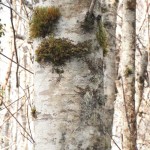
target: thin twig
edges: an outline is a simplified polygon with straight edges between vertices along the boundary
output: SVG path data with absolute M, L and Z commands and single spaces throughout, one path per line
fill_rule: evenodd
M 35 142 L 33 138 L 26 130 L 17 119 L 11 111 L 7 108 L 6 104 L 2 101 L 2 102 L 4 106 L 11 115 L 16 121 L 25 132 L 32 140 L 34 144 Z
M 107 33 L 108 33 L 114 38 L 118 41 L 121 42 L 121 40 L 111 33 L 107 30 L 106 29 Z
M 17 109 L 18 110 L 14 113 L 13 114 L 13 115 L 17 114 L 20 109 L 25 105 L 26 101 Z M 4 120 L 2 125 L 1 126 L 2 126 L 13 117 L 11 116 L 10 116 Z M 5 107 L 5 109 L 6 109 L 6 108 Z M 0 127 L 0 128 L 1 128 L 2 127 Z
M 4 83 L 2 84 L 2 88 L 4 91 L 6 87 L 11 73 L 12 63 L 12 62 L 14 55 L 14 49 L 12 52 L 11 60 L 7 70 L 7 73 L 6 74 Z
M 16 32 L 14 27 L 13 18 L 13 12 L 11 8 L 10 11 L 10 18 L 13 32 L 13 41 L 14 47 L 16 58 L 17 65 L 16 74 L 16 86 L 18 89 L 19 85 L 19 79 L 18 75 L 19 65 L 18 55 L 16 41 Z M 10 0 L 11 6 L 13 4 L 12 1 L 13 0 Z
M 24 106 L 27 100 L 28 98 L 29 100 L 29 96 L 24 103 L 20 106 L 20 109 L 19 107 L 15 113 L 12 114 L 14 115 Z M 2 126 L 3 126 L 4 123 L 9 120 L 13 117 L 11 116 L 9 117 L 3 121 L 3 124 L 0 126 L 1 129 L 1 127 Z M 25 96 L 26 95 L 23 96 L 17 100 L 15 100 L 17 101 Z M 31 94 L 33 92 L 32 90 Z M 5 107 L 4 109 L 6 109 Z M 9 107 L 9 106 L 8 105 L 8 107 Z M 15 102 L 15 101 L 14 101 L 14 102 Z
M 32 106 L 30 102 L 29 103 L 30 98 L 29 87 L 25 89 L 23 89 L 20 85 L 20 87 L 23 91 L 25 95 L 26 99 L 28 99 L 29 105 L 31 109 L 32 107 Z M 28 97 L 27 94 L 25 90 L 27 90 L 27 91 L 29 95 Z
M 33 143 L 31 140 L 22 133 L 21 134 L 21 135 L 32 143 Z
M 122 149 L 119 147 L 119 146 L 112 137 L 106 129 L 106 132 L 114 143 L 118 148 L 120 150 Z M 100 120 L 103 126 L 106 128 L 105 124 L 101 118 L 100 119 Z
M 21 97 L 14 101 L 8 105 L 7 104 L 7 108 L 16 102 L 23 98 L 25 95 Z M 4 110 L 6 108 L 2 108 L 0 111 Z
M 27 20 L 23 17 L 16 11 L 11 7 L 13 6 L 8 6 L 1 2 L 0 3 L 1 5 L 5 6 L 5 7 L 10 9 L 14 12 L 21 18 L 25 21 L 28 22 L 28 20 Z
M 150 3 L 147 7 L 147 8 L 144 20 L 143 21 L 141 27 L 140 27 L 138 32 L 137 32 L 138 34 L 141 30 L 146 20 L 146 17 L 149 11 L 149 9 Z
M 24 67 L 19 64 L 16 63 L 18 62 L 16 62 L 10 58 L 0 52 L 0 56 L 1 55 L 10 60 L 14 63 L 18 65 L 20 65 L 18 66 L 32 74 L 34 74 L 34 73 Z

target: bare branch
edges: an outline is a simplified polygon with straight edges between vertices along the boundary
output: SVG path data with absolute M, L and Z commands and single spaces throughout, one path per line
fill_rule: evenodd
M 14 51 L 12 52 L 11 61 L 8 67 L 5 79 L 4 83 L 2 84 L 2 88 L 4 91 L 6 87 L 11 73 L 12 62 L 14 54 Z
M 118 148 L 120 150 L 121 150 L 121 149 L 114 139 L 112 137 L 106 129 L 106 132 L 109 136 L 113 142 Z M 106 128 L 106 126 L 102 119 L 100 117 L 100 120 L 104 127 Z
M 147 7 L 147 8 L 144 20 L 143 21 L 141 27 L 140 26 L 138 33 L 137 31 L 138 35 L 141 30 L 143 26 L 146 21 L 147 17 L 147 15 L 149 11 L 150 3 Z
M 2 102 L 4 106 L 11 115 L 16 121 L 25 132 L 25 134 L 26 132 L 28 136 L 32 139 L 33 143 L 35 143 L 34 139 L 33 138 L 26 130 L 17 119 L 11 111 L 7 108 L 6 104 L 2 101 Z
M 25 21 L 28 22 L 28 20 L 23 17 L 15 10 L 14 10 L 12 6 L 8 6 L 1 2 L 0 3 L 0 4 L 10 9 L 14 12 L 21 18 Z
M 18 65 L 20 65 L 18 66 L 25 70 L 32 74 L 34 74 L 34 73 L 24 67 L 19 64 L 18 64 L 13 60 L 0 52 L 0 56 L 1 55 L 10 60 L 12 60 L 12 62 Z
M 7 104 L 7 108 L 16 102 L 23 98 L 25 95 L 21 97 L 14 101 L 8 105 Z M 2 108 L 1 111 L 4 109 L 6 108 Z
M 18 55 L 16 41 L 16 32 L 14 27 L 13 18 L 13 12 L 11 8 L 10 11 L 10 16 L 11 22 L 13 33 L 13 41 L 14 47 L 16 58 L 17 65 L 16 76 L 16 87 L 19 87 L 19 80 L 18 76 L 19 64 Z M 12 4 L 12 0 L 10 0 L 11 6 Z

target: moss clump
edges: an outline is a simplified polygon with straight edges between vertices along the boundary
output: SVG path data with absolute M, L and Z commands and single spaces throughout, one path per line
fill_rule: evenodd
M 85 42 L 76 44 L 76 45 L 71 42 L 70 40 L 63 38 L 64 39 L 58 38 L 50 37 L 46 39 L 39 45 L 39 46 L 36 51 L 36 61 L 39 63 L 46 63 L 46 62 L 54 64 L 56 66 L 64 65 L 66 61 L 74 57 L 81 57 L 88 53 L 89 53 L 90 49 L 89 51 L 90 42 Z
M 59 9 L 55 7 L 36 7 L 33 13 L 33 15 L 32 19 L 30 23 L 30 37 L 33 38 L 44 37 L 49 34 L 52 33 L 54 26 L 54 25 L 58 20 L 59 19 L 61 14 L 60 13 Z
M 36 109 L 36 107 L 34 105 L 31 109 L 31 114 L 33 118 L 37 118 Z
M 124 72 L 125 77 L 127 77 L 133 73 L 132 69 L 128 67 L 127 67 Z
M 101 20 L 98 22 L 98 30 L 96 34 L 97 39 L 100 46 L 101 46 L 103 50 L 103 54 L 105 57 L 108 52 L 108 40 L 107 33 Z

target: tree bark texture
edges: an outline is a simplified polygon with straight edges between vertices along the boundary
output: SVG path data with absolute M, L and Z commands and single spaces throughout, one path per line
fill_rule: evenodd
M 136 135 L 137 137 L 136 124 L 135 105 L 135 34 L 136 28 L 135 24 L 136 18 L 136 0 L 124 0 L 123 3 L 123 14 L 122 39 L 122 46 L 120 64 L 120 71 L 121 73 L 120 80 L 122 87 L 123 100 L 124 104 L 124 109 L 122 110 L 123 120 L 122 128 L 123 140 L 123 150 L 136 150 Z
M 53 1 L 45 2 L 45 5 L 54 6 L 54 5 L 60 8 L 62 16 L 57 26 L 57 30 L 55 32 L 55 37 L 64 38 L 64 37 L 70 39 L 75 43 L 91 40 L 92 50 L 91 54 L 87 55 L 82 59 L 73 59 L 68 62 L 63 67 L 64 72 L 61 76 L 56 73 L 52 73 L 53 67 L 51 64 L 44 67 L 37 63 L 35 63 L 35 78 L 34 82 L 35 86 L 35 93 L 34 102 L 37 114 L 37 118 L 34 120 L 35 136 L 34 136 L 36 144 L 35 145 L 35 150 L 43 149 L 46 150 L 77 150 L 81 149 L 86 150 L 110 150 L 110 145 L 111 141 L 109 135 L 111 135 L 111 129 L 112 124 L 107 125 L 108 120 L 112 117 L 113 113 L 110 109 L 106 114 L 105 111 L 105 104 L 103 84 L 103 60 L 102 51 L 99 47 L 98 43 L 96 39 L 96 25 L 92 32 L 89 32 L 82 30 L 81 25 L 85 17 L 90 5 L 89 1 L 81 0 L 83 1 L 73 0 L 74 1 L 67 0 L 63 1 L 57 0 Z M 96 3 L 94 12 L 99 13 L 99 8 Z M 38 46 L 38 42 L 36 40 L 34 43 L 34 47 Z
M 105 28 L 107 32 L 108 40 L 108 51 L 104 59 L 104 85 L 105 87 L 104 92 L 107 98 L 106 107 L 108 107 L 109 110 L 112 107 L 113 110 L 115 97 L 116 92 L 115 88 L 116 72 L 116 67 L 115 63 L 116 57 L 116 27 L 117 9 L 118 4 L 116 1 L 112 0 L 106 1 L 107 0 L 102 0 L 101 3 L 101 10 L 103 23 Z
M 107 52 L 104 58 L 104 94 L 106 99 L 105 106 L 105 114 L 109 113 L 110 110 L 112 113 L 112 114 L 107 121 L 107 125 L 109 129 L 113 123 L 114 106 L 114 102 L 116 98 L 116 87 L 115 83 L 116 77 L 116 55 L 116 26 L 117 10 L 118 4 L 116 1 L 112 0 L 107 1 L 105 0 L 101 0 L 101 5 L 100 3 L 101 8 L 101 12 L 102 20 L 104 27 L 107 33 L 108 43 Z M 113 133 L 109 132 L 110 135 L 107 137 L 112 138 L 113 138 L 112 135 L 112 134 Z M 109 130 L 111 131 L 111 129 Z

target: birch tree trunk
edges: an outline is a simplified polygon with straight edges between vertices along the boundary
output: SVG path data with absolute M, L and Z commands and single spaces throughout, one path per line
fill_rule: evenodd
M 123 32 L 122 39 L 122 46 L 119 72 L 121 73 L 118 77 L 122 90 L 119 89 L 118 91 L 122 92 L 122 98 L 124 105 L 122 111 L 123 120 L 122 124 L 123 144 L 123 150 L 136 150 L 136 138 L 137 134 L 136 125 L 135 104 L 135 33 L 136 9 L 136 0 L 124 0 L 123 3 L 123 19 L 122 34 Z
M 104 94 L 106 98 L 105 109 L 105 116 L 109 116 L 106 122 L 107 127 L 109 130 L 108 134 L 109 133 L 108 137 L 111 141 L 112 135 L 112 129 L 111 127 L 113 123 L 114 106 L 114 102 L 116 97 L 116 87 L 115 83 L 116 77 L 116 39 L 116 26 L 117 12 L 118 2 L 117 2 L 113 0 L 105 1 L 107 0 L 101 0 L 101 7 L 102 21 L 106 30 L 107 34 L 108 42 L 107 52 L 104 58 Z M 112 113 L 112 115 L 110 115 L 109 111 L 113 112 Z
M 104 26 L 107 32 L 108 38 L 108 51 L 105 58 L 104 59 L 105 66 L 104 71 L 105 69 L 104 78 L 104 82 L 105 90 L 104 92 L 107 98 L 107 100 L 106 107 L 111 108 L 109 107 L 113 108 L 114 106 L 115 95 L 116 91 L 115 88 L 116 70 L 115 62 L 116 58 L 116 28 L 117 8 L 118 4 L 116 1 L 112 0 L 106 1 L 107 0 L 102 0 L 101 3 L 101 9 L 103 20 Z
M 79 59 L 74 59 L 69 62 L 67 62 L 65 66 L 63 66 L 64 71 L 60 79 L 58 74 L 52 72 L 53 68 L 51 64 L 44 67 L 37 63 L 35 63 L 35 78 L 34 82 L 35 86 L 35 93 L 34 102 L 36 110 L 37 117 L 34 121 L 35 134 L 34 138 L 36 143 L 35 146 L 35 150 L 43 149 L 46 150 L 80 150 L 78 149 L 91 150 L 93 149 L 98 150 L 110 150 L 110 145 L 111 141 L 107 134 L 111 132 L 111 125 L 107 125 L 107 121 L 113 114 L 110 110 L 105 115 L 105 105 L 103 83 L 103 56 L 96 39 L 96 31 L 94 28 L 92 32 L 82 31 L 80 24 L 81 24 L 85 17 L 90 5 L 88 1 L 69 0 L 61 1 L 57 0 L 54 2 L 52 1 L 43 3 L 51 6 L 55 6 L 59 7 L 61 12 L 62 16 L 57 26 L 57 30 L 55 33 L 56 37 L 64 38 L 68 38 L 76 43 L 86 41 L 90 39 L 92 40 L 92 53 L 87 56 L 83 60 Z M 97 4 L 95 6 L 95 12 L 98 14 L 100 10 Z M 34 42 L 35 46 L 37 46 L 37 42 Z

